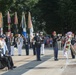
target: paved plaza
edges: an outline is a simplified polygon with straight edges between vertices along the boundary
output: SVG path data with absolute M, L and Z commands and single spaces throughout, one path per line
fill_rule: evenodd
M 12 70 L 7 71 L 3 69 L 1 70 L 0 71 L 0 75 L 76 75 L 76 59 L 72 59 L 70 55 L 69 58 L 69 62 L 67 65 L 66 60 L 66 59 L 63 55 L 63 51 L 61 50 L 59 50 L 59 55 L 58 58 L 59 56 L 59 61 L 54 61 L 53 52 L 54 51 L 50 48 L 45 48 L 45 54 L 43 55 L 41 55 L 41 60 L 43 61 L 36 61 L 36 56 L 33 55 L 33 52 L 31 48 L 30 51 L 30 55 L 28 56 L 27 57 L 24 48 L 22 51 L 22 56 L 18 56 L 18 53 L 16 47 L 15 49 L 15 54 L 16 55 L 12 56 L 14 63 L 15 67 L 16 66 L 18 67 Z

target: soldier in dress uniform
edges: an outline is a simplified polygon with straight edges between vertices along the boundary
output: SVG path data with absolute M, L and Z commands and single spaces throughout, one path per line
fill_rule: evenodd
M 26 51 L 26 55 L 29 55 L 29 52 L 30 40 L 28 36 L 26 36 L 26 39 L 24 36 L 24 42 Z
M 40 54 L 41 44 L 41 40 L 38 32 L 37 31 L 35 38 L 36 44 L 35 42 L 36 47 L 36 51 L 37 61 L 41 61 L 40 55 L 41 53 Z
M 12 32 L 11 35 L 11 55 L 14 56 L 14 37 Z
M 23 40 L 22 36 L 19 34 L 18 33 L 18 37 L 16 39 L 18 50 L 18 55 L 21 56 L 22 52 Z
M 44 39 L 43 32 L 40 32 L 40 36 L 41 42 L 41 54 L 43 55 L 45 53 L 44 48 Z
M 34 36 L 32 40 L 32 45 L 33 51 L 33 55 L 36 55 L 36 47 L 35 42 L 36 44 L 35 37 L 35 33 L 32 35 Z
M 7 32 L 6 35 L 6 39 L 5 39 L 8 50 L 9 55 L 11 55 L 11 47 L 10 36 L 10 32 Z

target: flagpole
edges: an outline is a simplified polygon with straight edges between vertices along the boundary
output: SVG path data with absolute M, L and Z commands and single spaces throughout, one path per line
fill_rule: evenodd
M 17 28 L 16 33 L 18 33 L 18 25 L 17 27 L 18 23 L 18 19 L 17 12 L 15 12 L 14 23 L 16 26 L 16 30 Z
M 11 20 L 10 15 L 8 10 L 7 16 L 8 28 L 8 32 L 12 33 L 11 32 L 11 27 L 10 26 Z
M 0 35 L 4 34 L 3 33 L 3 19 L 1 11 L 0 13 Z
M 33 28 L 32 21 L 31 14 L 32 13 L 28 12 L 28 27 L 30 31 L 30 40 L 32 43 L 33 35 Z
M 26 13 L 22 12 L 22 16 L 21 25 L 23 30 L 22 33 L 26 39 L 26 33 L 27 35 L 26 29 L 26 25 L 25 14 Z

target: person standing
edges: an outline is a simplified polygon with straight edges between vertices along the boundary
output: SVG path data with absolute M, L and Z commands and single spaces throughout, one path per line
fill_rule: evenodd
M 58 45 L 58 49 L 61 50 L 61 34 L 58 34 L 58 42 L 57 40 Z
M 41 53 L 40 52 L 41 46 L 41 42 L 40 37 L 38 32 L 37 31 L 35 38 L 36 44 L 35 42 L 36 48 L 36 53 L 37 61 L 41 61 L 40 55 Z
M 32 45 L 33 51 L 33 55 L 36 55 L 36 47 L 35 42 L 36 44 L 35 37 L 35 33 L 34 36 L 32 40 Z
M 18 36 L 16 39 L 18 51 L 18 55 L 21 56 L 22 52 L 22 51 L 23 39 L 19 33 Z
M 3 55 L 7 54 L 5 53 L 8 52 L 9 52 L 5 41 L 6 38 L 4 34 L 2 36 L 3 48 Z
M 12 32 L 11 35 L 11 55 L 14 56 L 14 37 Z
M 54 55 L 54 60 L 57 61 L 58 59 L 58 45 L 57 40 L 58 38 L 55 30 L 53 33 L 53 43 Z
M 24 36 L 24 42 L 26 51 L 26 55 L 29 55 L 29 50 L 30 40 L 27 35 L 26 39 Z
M 11 47 L 10 36 L 10 32 L 7 32 L 6 35 L 6 39 L 5 39 L 8 50 L 8 54 L 11 55 Z
M 45 52 L 44 49 L 44 39 L 43 32 L 40 32 L 40 36 L 41 44 L 41 53 L 43 56 Z

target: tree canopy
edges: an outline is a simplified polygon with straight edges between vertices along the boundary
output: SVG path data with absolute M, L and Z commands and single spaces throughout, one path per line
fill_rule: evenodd
M 55 30 L 59 33 L 64 33 L 68 31 L 71 31 L 76 32 L 75 29 L 76 31 L 76 0 L 0 0 L 0 10 L 3 14 L 4 20 L 4 29 L 7 29 L 6 15 L 7 11 L 10 11 L 12 19 L 14 15 L 15 10 L 17 13 L 18 11 L 19 23 L 20 21 L 22 12 L 23 10 L 26 14 L 26 18 L 28 14 L 27 12 L 30 11 L 32 15 L 32 19 L 34 28 L 35 31 L 39 30 L 43 30 L 47 32 L 48 34 L 52 34 L 50 33 Z M 13 26 L 13 20 L 12 22 L 12 28 Z

